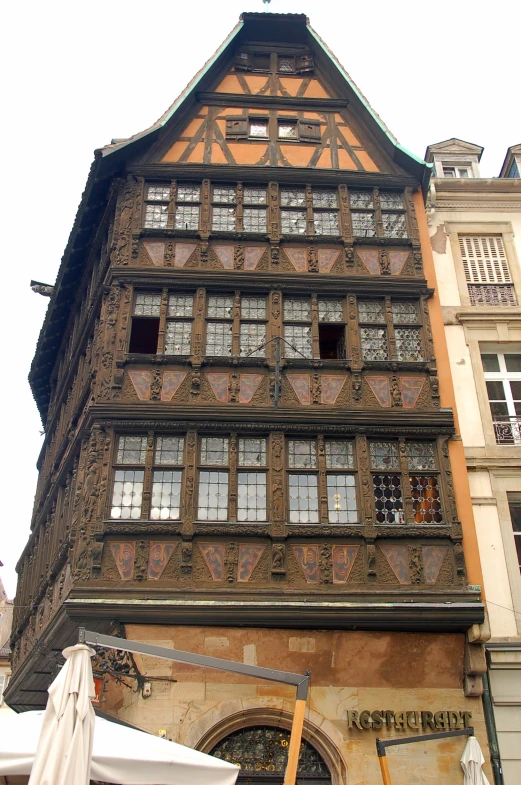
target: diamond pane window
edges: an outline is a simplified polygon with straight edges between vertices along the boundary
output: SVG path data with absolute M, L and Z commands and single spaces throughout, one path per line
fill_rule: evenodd
M 402 494 L 400 477 L 388 475 L 374 475 L 373 479 L 376 515 L 376 519 L 377 523 L 394 523 L 399 524 L 404 522 Z
M 235 187 L 214 187 L 213 192 L 213 201 L 217 203 L 224 204 L 235 204 L 236 200 L 236 191 Z
M 191 336 L 192 326 L 191 322 L 185 321 L 168 321 L 166 326 L 164 354 L 169 355 L 189 355 L 191 350 Z
M 255 120 L 250 122 L 250 131 L 249 135 L 252 137 L 268 138 L 268 120 Z
M 160 436 L 156 439 L 155 462 L 159 464 L 174 465 L 182 465 L 184 453 L 184 437 L 180 436 Z
M 313 207 L 318 208 L 337 208 L 337 192 L 328 190 L 314 190 L 312 195 Z
M 325 444 L 326 467 L 335 469 L 354 468 L 354 460 L 353 443 L 346 440 L 327 440 Z
M 117 459 L 117 464 L 145 464 L 146 445 L 147 441 L 146 436 L 133 436 L 127 435 L 125 436 L 120 436 L 118 440 Z
M 369 443 L 370 449 L 371 467 L 376 470 L 388 470 L 397 469 L 399 465 L 398 454 L 398 446 L 396 442 L 379 442 L 373 441 Z
M 148 200 L 155 201 L 169 201 L 170 197 L 170 185 L 149 185 L 147 195 Z
M 297 128 L 297 123 L 293 122 L 279 121 L 278 126 L 278 137 L 281 138 L 298 139 Z
M 303 356 L 306 358 L 312 358 L 312 345 L 311 326 L 299 325 L 284 325 L 284 338 L 288 343 L 284 343 L 284 350 L 286 358 L 299 358 Z
M 351 208 L 367 209 L 371 209 L 374 207 L 373 198 L 373 191 L 350 191 L 349 195 Z
M 318 304 L 319 322 L 344 322 L 344 318 L 342 301 L 338 300 L 322 300 L 318 299 Z
M 411 492 L 416 523 L 420 524 L 443 523 L 443 518 L 442 514 L 440 494 L 438 484 L 438 480 L 436 476 L 427 476 L 419 475 L 410 477 Z
M 376 234 L 376 225 L 374 215 L 371 213 L 351 212 L 353 236 L 362 237 L 374 237 Z
M 161 295 L 159 294 L 155 294 L 137 293 L 134 308 L 134 315 L 141 316 L 153 316 L 155 317 L 160 315 Z
M 288 442 L 288 464 L 290 468 L 316 468 L 317 463 L 316 444 L 314 440 L 290 440 Z
M 266 190 L 263 188 L 259 188 L 245 187 L 244 190 L 244 194 L 243 198 L 244 204 L 255 205 L 266 205 Z
M 259 323 L 246 323 L 242 322 L 240 326 L 240 352 L 241 356 L 261 357 L 265 357 L 265 348 L 259 348 L 266 340 L 266 329 L 265 324 Z
M 415 471 L 432 470 L 436 469 L 435 446 L 432 442 L 406 442 L 406 452 L 408 463 L 408 469 Z
M 318 235 L 335 235 L 339 234 L 338 216 L 336 212 L 331 212 L 321 211 L 319 212 L 315 212 L 314 217 L 314 223 L 315 233 Z
M 415 303 L 403 301 L 393 301 L 391 306 L 392 310 L 393 322 L 398 324 L 403 323 L 408 323 L 413 324 L 418 322 L 417 308 Z
M 365 323 L 385 323 L 385 311 L 383 302 L 378 300 L 360 300 L 358 304 L 359 321 Z
M 239 438 L 238 461 L 239 466 L 265 466 L 266 462 L 266 438 Z
M 213 207 L 212 224 L 212 229 L 218 231 L 231 231 L 235 230 L 235 208 L 231 208 Z
M 179 519 L 180 515 L 180 508 L 182 475 L 182 471 L 154 471 L 153 476 L 150 516 L 150 520 L 166 520 Z
M 265 209 L 248 208 L 244 208 L 243 215 L 243 227 L 245 232 L 265 232 L 267 228 L 266 211 Z
M 418 328 L 396 328 L 395 332 L 396 348 L 398 359 L 402 361 L 409 361 L 414 362 L 424 360 L 423 354 L 421 336 L 421 330 Z
M 164 204 L 146 204 L 144 227 L 147 228 L 159 228 L 166 227 L 168 222 L 168 205 Z
M 265 472 L 246 472 L 238 471 L 237 520 L 241 522 L 246 521 L 266 521 L 267 517 L 267 477 Z
M 114 519 L 139 519 L 141 516 L 144 471 L 140 470 L 116 470 L 115 476 L 110 517 Z
M 222 357 L 231 355 L 232 349 L 232 322 L 209 322 L 207 325 L 206 356 L 217 356 Z
M 243 296 L 241 299 L 241 317 L 245 319 L 265 319 L 266 315 L 266 302 L 265 298 Z
M 231 319 L 233 315 L 233 297 L 223 296 L 216 294 L 211 294 L 208 298 L 208 317 L 215 319 Z
M 306 212 L 297 210 L 283 210 L 281 213 L 281 229 L 283 234 L 305 234 L 306 230 Z
M 355 484 L 355 479 L 353 475 L 349 474 L 334 475 L 328 473 L 327 478 L 328 510 L 328 517 L 329 523 L 356 523 L 358 519 L 357 510 Z
M 199 206 L 189 205 L 184 205 L 177 205 L 175 221 L 175 228 L 187 230 L 197 230 L 199 226 Z
M 280 200 L 281 206 L 286 207 L 298 207 L 305 206 L 306 200 L 306 195 L 304 190 L 297 189 L 297 190 L 282 189 L 280 192 Z
M 170 294 L 168 302 L 168 317 L 191 317 L 193 313 L 193 295 L 175 294 Z
M 177 201 L 182 202 L 200 202 L 200 187 L 192 185 L 179 185 L 177 191 Z
M 319 523 L 318 495 L 318 487 L 317 476 L 314 474 L 297 474 L 289 473 L 288 478 L 289 512 L 289 517 L 290 523 Z
M 311 306 L 309 298 L 284 298 L 284 320 L 291 321 L 311 321 Z
M 385 328 L 374 328 L 362 327 L 360 330 L 360 335 L 362 351 L 362 356 L 364 360 L 375 361 L 382 361 L 388 359 L 388 352 L 386 334 Z
M 201 463 L 205 465 L 216 466 L 228 466 L 229 440 L 227 437 L 202 437 L 201 442 Z
M 382 209 L 403 209 L 403 199 L 401 193 L 385 192 L 380 192 L 380 204 Z
M 293 57 L 282 57 L 278 56 L 278 71 L 281 73 L 295 73 L 295 62 Z
M 383 232 L 385 237 L 403 238 L 407 238 L 407 229 L 405 215 L 402 213 L 392 213 L 382 212 Z
M 229 481 L 227 472 L 206 471 L 202 470 L 199 476 L 198 513 L 198 519 L 203 520 L 224 521 L 228 519 L 228 489 Z

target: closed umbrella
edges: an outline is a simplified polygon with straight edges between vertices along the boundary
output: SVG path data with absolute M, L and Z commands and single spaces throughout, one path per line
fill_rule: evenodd
M 39 739 L 28 785 L 89 785 L 95 717 L 91 701 L 95 694 L 90 657 L 96 653 L 83 643 L 67 648 L 62 652 L 66 662 L 56 678 L 48 689 L 49 697 L 44 715 Z
M 483 772 L 482 767 L 485 761 L 478 741 L 475 736 L 469 736 L 465 749 L 460 760 L 461 765 L 464 772 L 464 785 L 491 785 Z

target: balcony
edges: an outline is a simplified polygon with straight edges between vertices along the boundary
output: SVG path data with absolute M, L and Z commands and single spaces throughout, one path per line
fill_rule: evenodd
M 521 416 L 509 417 L 495 418 L 493 422 L 496 440 L 496 443 L 502 445 L 521 445 Z

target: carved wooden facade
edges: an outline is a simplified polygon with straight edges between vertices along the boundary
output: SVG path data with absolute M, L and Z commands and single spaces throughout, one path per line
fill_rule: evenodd
M 425 281 L 413 194 L 422 184 L 425 169 L 404 154 L 392 154 L 392 143 L 328 56 L 295 33 L 271 48 L 255 41 L 255 14 L 248 16 L 248 37 L 232 42 L 195 85 L 182 105 L 144 137 L 107 147 L 97 155 L 37 349 L 30 380 L 46 426 L 30 539 L 21 557 L 13 634 L 14 666 L 13 695 L 35 645 L 80 619 L 194 619 L 190 599 L 200 602 L 197 618 L 212 622 L 215 599 L 228 604 L 226 623 L 280 624 L 294 617 L 296 603 L 301 624 L 350 626 L 363 614 L 367 625 L 462 629 L 481 618 L 469 599 L 448 448 L 454 430 L 452 412 L 442 408 L 430 320 L 431 291 Z M 419 621 L 412 609 L 393 614 L 376 608 L 375 600 L 401 604 L 419 598 L 428 605 Z M 439 604 L 447 601 L 460 610 L 440 614 Z M 16 701 L 21 706 L 38 704 L 37 694 Z M 187 602 L 177 610 L 166 602 L 174 596 Z M 337 608 L 333 622 L 320 603 Z M 277 364 L 276 343 L 281 339 L 281 362 Z M 145 599 L 159 603 L 147 611 Z

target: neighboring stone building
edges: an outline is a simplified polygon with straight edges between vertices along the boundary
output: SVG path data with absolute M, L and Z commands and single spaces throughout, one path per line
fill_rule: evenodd
M 10 653 L 9 640 L 11 632 L 13 613 L 13 601 L 8 599 L 0 577 L 0 714 L 11 711 L 4 702 L 3 698 L 3 694 L 7 686 L 11 674 Z M 0 567 L 4 565 L 0 561 Z
M 456 396 L 460 427 L 465 451 L 484 578 L 484 584 L 492 637 L 487 644 L 490 684 L 505 781 L 505 785 L 517 785 L 521 780 L 521 269 L 521 181 L 517 167 L 521 153 L 521 144 L 509 149 L 499 178 L 481 179 L 479 172 L 479 161 L 483 148 L 455 139 L 428 147 L 426 160 L 434 163 L 437 175 L 432 181 L 430 195 L 430 233 Z
M 75 640 L 79 624 L 137 639 L 313 675 L 300 775 L 312 782 L 370 785 L 380 779 L 374 737 L 472 724 L 488 755 L 481 698 L 483 671 L 481 575 L 463 448 L 453 421 L 454 398 L 424 207 L 430 169 L 396 142 L 303 15 L 244 14 L 236 28 L 159 122 L 146 131 L 97 151 L 39 340 L 29 380 L 46 426 L 31 536 L 21 557 L 13 636 L 14 670 L 7 697 L 19 709 L 43 705 L 53 652 Z M 105 675 L 104 709 L 151 731 L 241 762 L 248 782 L 280 783 L 295 692 L 272 684 L 138 657 L 107 657 L 95 664 Z M 431 743 L 392 757 L 393 783 L 441 781 L 459 785 L 462 738 L 441 744 Z

